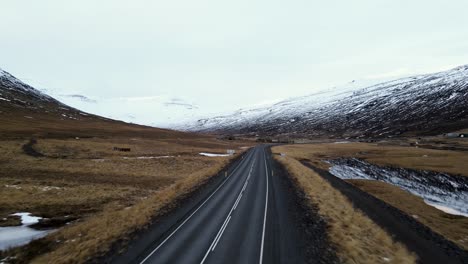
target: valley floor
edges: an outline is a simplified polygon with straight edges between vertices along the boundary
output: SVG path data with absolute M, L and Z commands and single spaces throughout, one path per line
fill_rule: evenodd
M 232 173 L 232 168 L 245 150 L 254 145 L 251 141 L 239 140 L 232 141 L 220 140 L 211 137 L 155 138 L 124 136 L 87 137 L 2 139 L 0 146 L 0 233 L 7 228 L 20 228 L 30 231 L 44 232 L 45 237 L 37 239 L 26 245 L 0 252 L 0 261 L 7 263 L 80 263 L 88 261 L 113 261 L 129 247 L 135 247 L 138 236 L 160 229 L 162 238 L 165 234 L 164 227 L 154 223 L 168 223 L 169 228 L 179 222 L 218 186 L 219 182 Z M 434 142 L 434 138 L 425 140 L 417 139 L 399 139 L 401 140 L 368 143 L 352 142 L 281 145 L 272 147 L 272 160 L 265 152 L 268 162 L 267 177 L 271 178 L 270 213 L 275 212 L 274 206 L 281 205 L 292 210 L 277 216 L 270 215 L 267 219 L 267 237 L 285 231 L 284 227 L 275 227 L 282 216 L 291 220 L 295 225 L 287 224 L 291 230 L 304 230 L 297 240 L 310 263 L 406 263 L 448 261 L 455 263 L 466 256 L 468 236 L 468 218 L 443 212 L 425 203 L 423 199 L 387 182 L 365 179 L 340 179 L 328 171 L 338 160 L 363 162 L 384 170 L 427 171 L 434 173 L 444 173 L 461 180 L 458 184 L 464 184 L 466 177 L 466 164 L 459 161 L 468 158 L 464 142 Z M 249 176 L 248 169 L 260 159 L 246 159 L 244 169 L 237 177 Z M 271 239 L 266 243 L 267 257 L 279 253 Z M 402 231 L 416 232 L 414 245 L 409 245 Z M 227 149 L 234 149 L 238 153 L 233 156 L 223 156 Z M 25 226 L 23 216 L 34 217 L 34 221 Z M 264 178 L 261 173 L 255 173 L 252 179 Z M 255 192 L 251 190 L 250 200 L 255 202 Z M 153 236 L 146 241 L 152 245 L 155 240 Z M 417 234 L 422 233 L 429 234 L 429 238 Z M 146 246 L 132 252 L 144 251 Z M 270 260 L 280 260 L 283 255 Z M 396 231 L 395 225 L 403 228 Z
M 457 206 L 457 200 L 461 210 L 466 210 L 467 185 L 466 163 L 461 160 L 468 160 L 468 150 L 464 141 L 444 140 L 438 139 L 434 145 L 434 138 L 426 139 L 418 139 L 403 139 L 391 141 L 366 143 L 356 142 L 323 143 L 279 146 L 273 148 L 277 159 L 306 181 L 317 181 L 322 178 L 329 182 L 351 201 L 355 207 L 367 214 L 373 210 L 361 208 L 363 202 L 360 194 L 356 194 L 359 198 L 349 196 L 349 192 L 369 194 L 376 198 L 377 203 L 370 203 L 374 206 L 380 202 L 384 202 L 383 207 L 398 208 L 391 213 L 400 212 L 404 214 L 403 218 L 407 218 L 408 226 L 411 226 L 410 222 L 416 222 L 415 226 L 421 226 L 421 233 L 434 232 L 435 236 L 449 241 L 441 242 L 436 237 L 434 241 L 446 245 L 446 254 L 463 259 L 468 257 L 466 250 L 468 246 L 468 218 L 460 215 L 449 214 L 432 206 L 427 203 L 428 196 L 420 197 L 418 192 L 408 192 L 413 186 L 418 186 L 416 181 L 424 182 L 422 186 L 428 194 L 435 195 L 441 192 L 441 201 L 445 202 L 453 198 L 453 205 Z M 375 172 L 376 178 L 360 178 L 354 179 L 348 176 L 355 175 L 360 168 L 357 163 L 366 165 L 360 172 L 365 172 L 369 175 L 375 175 L 370 172 L 371 168 L 380 168 L 381 172 Z M 387 181 L 380 175 L 391 174 L 393 170 L 396 175 L 406 175 L 403 184 L 394 177 Z M 354 165 L 347 167 L 349 171 L 340 171 L 337 175 L 333 166 L 343 163 Z M 326 203 L 316 192 L 310 192 L 311 199 L 318 205 Z M 394 229 L 384 225 L 384 229 L 393 234 Z M 428 189 L 430 182 L 436 183 L 434 189 Z M 447 181 L 446 177 L 452 178 L 454 182 Z M 406 244 L 413 251 L 415 246 Z M 344 177 L 345 181 L 341 180 L 336 176 Z M 409 242 L 400 239 L 404 244 Z M 418 173 L 423 176 L 414 177 Z M 374 216 L 379 213 L 369 213 Z M 431 253 L 428 245 L 427 252 Z M 428 260 L 429 253 L 424 259 Z M 407 184 L 414 180 L 414 184 Z M 420 141 L 424 142 L 421 148 Z M 311 171 L 307 166 L 314 168 Z M 381 225 L 383 222 L 375 221 Z M 437 251 L 437 246 L 432 251 Z M 432 259 L 437 261 L 437 256 Z M 424 228 L 432 230 L 428 232 Z M 414 144 L 415 140 L 420 142 Z
M 226 166 L 234 156 L 226 157 L 220 156 L 211 157 L 201 156 L 200 152 L 225 154 L 227 149 L 235 149 L 237 153 L 243 152 L 252 143 L 239 141 L 234 143 L 209 137 L 155 139 L 143 137 L 106 137 L 56 139 L 58 138 L 40 138 L 32 142 L 28 139 L 3 139 L 0 144 L 0 234 L 7 229 L 24 228 L 28 230 L 53 231 L 44 238 L 35 240 L 27 245 L 0 252 L 0 261 L 8 263 L 34 262 L 39 263 L 80 263 L 105 253 L 117 242 L 127 240 L 132 233 L 148 224 L 156 215 L 164 213 L 177 199 L 190 192 Z M 21 217 L 13 214 L 23 212 L 42 218 L 32 225 L 21 226 Z M 114 146 L 122 149 L 129 148 L 129 152 L 115 151 Z

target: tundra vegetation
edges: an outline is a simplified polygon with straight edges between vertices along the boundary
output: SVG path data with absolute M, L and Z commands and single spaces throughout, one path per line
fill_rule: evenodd
M 468 177 L 468 164 L 463 161 L 468 160 L 468 145 L 466 140 L 437 138 L 433 137 L 420 139 L 398 139 L 389 141 L 369 143 L 351 142 L 338 144 L 334 143 L 322 143 L 280 146 L 274 148 L 275 154 L 284 153 L 287 158 L 279 160 L 288 166 L 292 171 L 296 171 L 296 177 L 302 177 L 308 181 L 320 181 L 313 172 L 308 172 L 306 167 L 302 168 L 299 161 L 306 162 L 322 169 L 329 169 L 330 164 L 325 161 L 340 158 L 358 158 L 377 165 L 419 170 L 442 172 L 461 177 Z M 468 217 L 448 214 L 425 203 L 423 199 L 388 183 L 373 180 L 351 179 L 346 181 L 393 206 L 399 209 L 415 219 L 464 249 L 468 249 Z M 319 204 L 325 201 L 316 199 Z
M 198 152 L 225 153 L 227 149 L 236 149 L 239 154 L 251 143 L 243 141 L 226 141 L 207 136 L 195 136 L 179 138 L 175 131 L 173 136 L 157 137 L 157 133 L 151 137 L 134 133 L 115 136 L 53 138 L 41 137 L 31 147 L 41 156 L 32 156 L 25 153 L 23 146 L 31 141 L 26 138 L 19 139 L 3 138 L 0 144 L 0 226 L 12 226 L 20 224 L 20 218 L 10 215 L 17 212 L 28 212 L 45 218 L 35 227 L 40 228 L 56 228 L 57 230 L 46 237 L 32 242 L 27 245 L 0 253 L 0 257 L 14 263 L 82 263 L 105 253 L 116 243 L 124 245 L 135 231 L 144 228 L 156 217 L 173 207 L 177 200 L 195 189 L 221 170 L 233 157 L 202 157 Z M 113 151 L 114 146 L 131 149 L 130 152 Z

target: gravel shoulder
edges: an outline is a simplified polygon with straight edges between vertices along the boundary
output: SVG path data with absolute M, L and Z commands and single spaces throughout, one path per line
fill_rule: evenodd
M 279 162 L 272 158 L 270 150 L 268 150 L 269 158 L 267 161 L 272 169 L 272 189 L 275 199 L 272 212 L 275 216 L 268 219 L 272 220 L 266 225 L 270 228 L 280 228 L 282 233 L 287 233 L 294 236 L 297 243 L 295 244 L 297 253 L 303 259 L 299 262 L 297 256 L 276 256 L 280 263 L 340 263 L 336 254 L 334 246 L 330 243 L 327 233 L 327 223 L 323 217 L 319 215 L 318 208 L 311 207 L 307 195 L 301 189 L 298 184 L 289 173 Z M 283 245 L 282 248 L 287 247 L 287 245 Z

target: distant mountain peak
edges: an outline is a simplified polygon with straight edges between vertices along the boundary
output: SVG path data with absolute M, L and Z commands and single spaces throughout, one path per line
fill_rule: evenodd
M 65 95 L 59 95 L 63 97 L 67 97 L 77 99 L 83 102 L 92 103 L 97 103 L 97 100 L 92 99 L 86 96 L 78 94 L 69 94 Z
M 178 98 L 173 98 L 163 104 L 166 106 L 171 106 L 182 107 L 188 110 L 197 109 L 198 109 L 198 106 L 195 105 L 187 102 L 185 100 Z
M 53 98 L 30 86 L 9 73 L 1 69 L 0 70 L 0 83 L 1 87 L 0 88 L 4 89 L 15 90 L 21 93 L 27 94 L 31 94 L 44 100 L 45 100 L 49 101 L 54 99 Z

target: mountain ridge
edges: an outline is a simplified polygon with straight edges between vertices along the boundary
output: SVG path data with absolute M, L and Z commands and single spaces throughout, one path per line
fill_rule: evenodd
M 38 138 L 42 137 L 51 138 L 68 138 L 91 137 L 102 136 L 106 137 L 113 136 L 126 136 L 138 135 L 150 138 L 168 138 L 177 137 L 184 138 L 197 136 L 192 133 L 181 132 L 172 130 L 133 124 L 104 117 L 79 110 L 64 103 L 42 92 L 23 82 L 4 70 L 0 70 L 0 139 L 25 138 Z
M 230 115 L 219 116 L 201 119 L 189 124 L 184 124 L 184 130 L 202 132 L 229 134 L 240 134 L 274 136 L 284 135 L 302 137 L 322 136 L 339 137 L 388 137 L 402 135 L 414 135 L 437 134 L 468 127 L 468 111 L 465 106 L 468 105 L 468 65 L 463 65 L 447 71 L 401 78 L 358 89 L 348 87 L 316 93 L 307 96 L 291 98 L 266 107 L 242 110 L 237 111 Z

